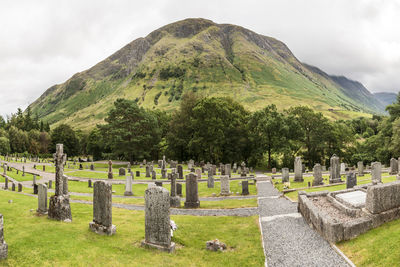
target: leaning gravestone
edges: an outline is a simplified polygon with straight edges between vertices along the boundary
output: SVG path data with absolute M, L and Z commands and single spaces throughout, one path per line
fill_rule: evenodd
M 133 177 L 132 179 L 133 174 L 128 174 L 130 175 L 126 176 L 125 189 L 124 196 L 131 196 L 133 195 L 132 188 L 132 183 Z
M 148 188 L 145 192 L 145 239 L 142 243 L 142 246 L 150 248 L 153 248 L 171 253 L 175 250 L 175 243 L 171 242 L 170 214 L 170 198 L 168 190 L 164 188 L 160 187 L 154 187 Z
M 57 144 L 56 148 L 56 152 L 54 155 L 54 160 L 56 165 L 55 184 L 56 182 L 55 191 L 55 195 L 51 196 L 49 204 L 48 217 L 56 220 L 70 222 L 72 219 L 71 211 L 68 192 L 68 181 L 67 177 L 63 175 L 64 168 L 64 164 L 66 160 L 66 154 L 63 154 L 63 144 Z
M 196 208 L 200 207 L 200 203 L 198 195 L 198 187 L 197 176 L 193 173 L 189 173 L 186 177 L 186 200 L 184 204 L 185 209 L 186 208 Z
M 340 176 L 340 171 L 339 156 L 338 158 L 335 154 L 331 157 L 330 162 L 330 173 L 329 182 L 330 184 L 334 183 L 338 183 L 342 182 Z
M 38 207 L 37 212 L 41 214 L 47 214 L 47 186 L 44 184 L 39 184 L 38 187 Z
M 352 188 L 357 185 L 357 176 L 354 172 L 350 172 L 347 174 L 346 185 L 346 189 L 348 189 Z
M 357 163 L 358 171 L 358 176 L 364 176 L 364 166 L 362 161 L 360 161 Z
M 210 170 L 209 169 L 208 174 L 207 187 L 210 188 L 214 188 L 214 181 L 213 172 L 214 171 Z
M 313 169 L 313 173 L 314 179 L 312 185 L 315 186 L 321 185 L 323 184 L 322 169 L 321 165 L 316 163 Z
M 112 162 L 113 161 L 109 160 L 108 165 L 108 179 L 113 179 L 113 175 Z
M 392 175 L 397 174 L 398 172 L 398 162 L 395 158 L 391 158 L 390 163 L 390 169 L 389 174 Z
M 373 183 L 381 183 L 381 163 L 379 162 L 374 162 L 372 163 L 371 164 L 371 179 Z
M 179 208 L 181 205 L 180 198 L 177 194 L 176 182 L 178 175 L 179 174 L 175 173 L 171 175 L 171 180 L 170 201 L 170 206 L 175 208 Z
M 220 182 L 221 188 L 220 195 L 222 196 L 226 196 L 230 195 L 229 177 L 228 175 L 224 175 L 220 177 Z
M 107 182 L 103 181 L 94 181 L 93 198 L 93 221 L 89 223 L 89 228 L 94 232 L 100 234 L 111 235 L 115 234 L 116 230 L 116 226 L 112 224 L 112 185 Z
M 289 169 L 287 168 L 282 168 L 282 183 L 286 183 L 289 182 Z
M 298 182 L 302 182 L 303 181 L 302 164 L 301 157 L 296 157 L 295 159 L 294 166 L 294 170 L 295 174 L 294 181 Z
M 4 226 L 3 223 L 4 223 L 3 219 L 3 215 L 1 213 L 0 216 L 0 259 L 6 259 L 8 255 L 8 244 L 5 242 L 4 237 L 4 229 L 3 231 Z

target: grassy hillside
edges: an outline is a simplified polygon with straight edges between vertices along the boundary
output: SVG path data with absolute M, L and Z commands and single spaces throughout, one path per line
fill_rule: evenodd
M 187 19 L 163 27 L 151 33 L 147 37 L 137 39 L 90 69 L 76 74 L 63 84 L 53 86 L 31 105 L 32 111 L 52 124 L 64 122 L 83 129 L 91 129 L 96 123 L 101 123 L 116 99 L 121 97 L 136 100 L 138 104 L 150 109 L 162 109 L 168 111 L 176 109 L 183 93 L 187 91 L 194 91 L 205 96 L 230 96 L 242 103 L 246 108 L 252 111 L 262 108 L 273 102 L 280 109 L 298 105 L 308 105 L 334 119 L 352 117 L 382 112 L 383 108 L 381 103 L 373 97 L 366 105 L 365 100 L 368 96 L 358 97 L 359 91 L 349 95 L 348 90 L 329 77 L 299 62 L 285 44 L 273 38 L 260 35 L 238 26 L 226 24 L 216 24 L 211 21 L 202 19 Z

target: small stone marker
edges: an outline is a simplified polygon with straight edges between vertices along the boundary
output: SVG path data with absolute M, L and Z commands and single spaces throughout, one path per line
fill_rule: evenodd
M 162 179 L 166 179 L 167 177 L 166 178 L 167 170 L 166 169 L 162 169 L 161 171 Z
M 24 178 L 25 174 L 25 166 L 22 167 L 23 171 L 22 175 Z
M 322 170 L 322 166 L 319 164 L 315 164 L 313 170 L 313 174 L 314 178 L 312 184 L 314 186 L 322 185 L 323 183 Z
M 208 174 L 207 187 L 210 188 L 214 188 L 214 181 L 213 172 L 214 171 L 210 170 L 209 169 Z
M 294 170 L 295 174 L 294 181 L 302 182 L 303 180 L 303 171 L 302 173 L 303 168 L 302 164 L 301 157 L 296 157 L 295 159 L 294 166 Z
M 393 158 L 391 158 L 390 163 L 390 167 L 389 174 L 392 175 L 397 174 L 399 170 L 398 169 L 398 163 L 397 159 Z
M 12 186 L 12 191 L 15 191 L 15 187 L 16 189 L 15 184 L 13 181 Z
M 152 173 L 152 180 L 156 180 L 156 171 L 153 170 Z
M 289 181 L 289 169 L 287 168 L 282 168 L 282 183 L 290 182 Z
M 83 166 L 80 162 L 79 166 L 79 170 L 83 170 Z
M 52 180 L 49 180 L 49 187 L 47 188 L 51 189 L 52 187 Z
M 92 188 L 92 181 L 90 178 L 88 181 L 88 187 L 91 188 Z
M 162 181 L 156 181 L 155 184 L 157 186 L 162 187 L 163 185 Z
M 126 174 L 126 172 L 124 168 L 120 168 L 119 171 L 119 176 L 125 176 Z
M 146 165 L 146 177 L 151 177 L 150 174 L 150 166 Z
M 347 174 L 346 185 L 346 189 L 348 189 L 352 188 L 357 185 L 357 177 L 355 173 L 354 172 L 350 172 Z
M 100 234 L 108 235 L 112 235 L 116 233 L 116 226 L 112 224 L 112 185 L 107 182 L 103 181 L 94 181 L 93 198 L 93 221 L 89 223 L 89 228 L 94 232 Z
M 195 171 L 198 179 L 201 179 L 202 173 L 201 174 L 201 169 L 196 169 Z
M 170 204 L 170 198 L 168 190 L 164 188 L 160 187 L 155 187 L 149 188 L 145 191 L 145 238 L 141 245 L 150 248 L 155 248 L 159 250 L 164 251 L 171 253 L 175 250 L 175 243 L 171 242 L 170 214 L 169 212 Z
M 272 174 L 276 174 L 277 170 L 276 168 L 272 168 Z
M 186 208 L 196 208 L 200 207 L 200 202 L 198 196 L 198 187 L 197 176 L 193 173 L 189 173 L 186 177 L 186 200 L 184 204 L 185 209 Z
M 18 183 L 18 192 L 22 192 L 22 189 L 23 187 L 21 183 Z
M 132 183 L 133 177 L 132 179 L 133 174 L 129 174 L 131 175 L 126 176 L 125 189 L 124 196 L 131 196 L 133 195 L 132 188 Z
M 47 166 L 43 165 L 42 170 L 43 168 L 43 172 L 45 172 L 46 168 L 45 167 Z
M 36 175 L 33 175 L 33 185 L 36 184 Z
M 47 206 L 47 186 L 44 184 L 39 184 L 38 186 L 37 184 L 38 190 L 38 207 L 37 212 L 41 214 L 47 214 L 48 211 Z
M 0 214 L 0 260 L 2 259 L 6 259 L 8 255 L 8 244 L 5 242 L 4 237 L 4 224 L 3 216 L 4 215 Z
M 136 177 L 140 177 L 140 171 L 136 171 Z
M 90 170 L 92 171 L 96 170 L 95 169 L 93 162 L 90 166 Z
M 358 176 L 364 176 L 364 166 L 362 161 L 360 161 L 357 163 L 358 171 Z
M 175 173 L 173 174 L 172 174 L 171 178 L 170 201 L 170 206 L 175 208 L 179 208 L 181 205 L 180 198 L 177 194 L 177 185 L 176 181 L 178 177 L 178 175 L 179 174 Z
M 113 161 L 109 160 L 108 165 L 108 179 L 113 179 L 113 175 L 112 162 Z
M 230 195 L 229 177 L 228 175 L 224 175 L 220 177 L 220 182 L 221 190 L 220 195 L 222 196 L 226 196 Z
M 242 195 L 249 195 L 249 188 L 248 186 L 249 184 L 247 180 L 245 181 L 243 181 L 241 182 L 242 186 Z
M 5 177 L 5 184 L 4 189 L 7 190 L 8 188 L 8 179 L 9 178 Z

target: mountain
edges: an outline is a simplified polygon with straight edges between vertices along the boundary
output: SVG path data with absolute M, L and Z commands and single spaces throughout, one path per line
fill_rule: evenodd
M 375 98 L 377 98 L 386 108 L 386 106 L 391 104 L 395 102 L 397 98 L 397 94 L 396 93 L 386 92 L 381 92 L 377 93 L 374 93 Z
M 81 129 L 90 129 L 103 120 L 117 98 L 125 98 L 134 100 L 145 108 L 172 111 L 178 107 L 182 94 L 188 91 L 194 91 L 204 96 L 230 96 L 244 105 L 248 110 L 253 111 L 274 103 L 280 109 L 301 105 L 307 105 L 333 119 L 342 118 L 350 118 L 368 113 L 384 113 L 384 106 L 360 84 L 342 77 L 330 76 L 317 68 L 300 62 L 284 43 L 271 37 L 264 36 L 239 26 L 228 24 L 217 24 L 207 19 L 185 19 L 165 26 L 152 32 L 146 37 L 136 39 L 109 57 L 87 70 L 77 73 L 64 83 L 52 86 L 30 106 L 34 114 L 54 125 L 66 123 Z

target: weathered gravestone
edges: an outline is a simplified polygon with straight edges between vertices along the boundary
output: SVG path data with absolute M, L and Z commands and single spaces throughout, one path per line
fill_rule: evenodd
M 12 182 L 12 191 L 15 191 L 15 184 L 16 183 Z
M 313 174 L 314 178 L 312 184 L 314 186 L 322 185 L 323 184 L 322 169 L 321 165 L 316 163 L 313 169 Z
M 398 172 L 398 162 L 395 158 L 391 158 L 390 163 L 390 167 L 389 174 L 392 175 L 397 174 Z
M 112 162 L 113 161 L 109 160 L 108 165 L 108 179 L 113 179 L 113 175 Z
M 150 170 L 150 166 L 148 165 L 146 165 L 146 177 L 151 177 Z
M 140 177 L 140 171 L 136 171 L 136 177 Z
M 25 166 L 23 166 L 22 168 L 23 172 L 22 175 L 24 178 L 25 174 Z
M 4 237 L 4 225 L 3 216 L 4 215 L 0 214 L 0 259 L 6 259 L 8 255 L 8 244 L 5 242 Z
M 127 196 L 131 196 L 133 195 L 132 188 L 132 183 L 133 177 L 132 179 L 133 174 L 128 174 L 130 175 L 126 176 L 125 186 L 125 190 L 124 195 Z
M 176 192 L 178 196 L 182 197 L 182 184 L 181 183 L 177 183 L 176 186 Z
M 162 179 L 166 179 L 167 177 L 166 178 L 167 170 L 166 169 L 162 169 L 161 172 Z
M 52 187 L 52 182 L 54 181 L 50 180 L 49 181 L 49 187 L 47 188 L 51 189 Z
M 242 195 L 249 195 L 249 190 L 248 186 L 249 184 L 247 180 L 246 181 L 242 181 L 241 183 L 242 187 Z
M 38 187 L 38 207 L 37 212 L 41 214 L 47 214 L 48 209 L 47 208 L 47 186 L 44 184 L 39 184 Z
M 220 184 L 221 188 L 220 195 L 222 196 L 226 196 L 230 195 L 230 190 L 229 177 L 228 175 L 224 175 L 220 177 Z
M 90 163 L 90 170 L 92 171 L 96 170 L 95 169 L 93 162 L 91 165 Z
M 145 239 L 142 243 L 142 246 L 149 248 L 154 248 L 163 251 L 172 253 L 175 249 L 175 243 L 171 242 L 170 214 L 170 198 L 168 190 L 164 188 L 160 187 L 154 187 L 148 188 L 145 192 Z
M 276 168 L 272 168 L 272 174 L 276 174 L 277 170 Z
M 80 162 L 79 166 L 79 170 L 83 170 L 83 166 Z
M 212 170 L 209 170 L 208 173 L 207 187 L 210 188 L 214 188 L 214 179 Z
M 334 154 L 330 159 L 330 173 L 329 182 L 330 184 L 334 183 L 338 183 L 342 182 L 340 176 L 340 170 L 339 157 L 338 157 Z
M 88 187 L 91 188 L 92 188 L 92 181 L 90 178 L 88 181 Z
M 33 194 L 38 194 L 38 184 L 34 184 L 33 187 Z
M 178 179 L 184 179 L 183 174 L 183 169 L 182 165 L 179 165 L 177 166 L 178 176 L 179 174 Z
M 115 234 L 116 230 L 116 226 L 112 224 L 112 185 L 107 182 L 103 181 L 94 181 L 93 198 L 93 221 L 89 223 L 89 228 L 94 232 L 100 234 L 111 235 Z
M 341 163 L 340 166 L 340 173 L 345 173 L 346 169 L 346 167 L 345 163 Z
M 71 211 L 68 192 L 68 178 L 63 174 L 64 168 L 64 164 L 66 160 L 66 154 L 63 153 L 63 144 L 57 144 L 56 148 L 56 152 L 54 155 L 54 160 L 56 165 L 55 184 L 56 182 L 55 191 L 55 195 L 51 196 L 49 204 L 48 217 L 56 220 L 70 222 L 72 219 Z
M 358 161 L 360 162 L 357 162 L 358 174 L 358 176 L 364 176 L 364 166 L 362 161 Z
M 46 166 L 44 164 L 42 168 L 43 172 L 45 172 L 46 168 L 45 169 Z
M 202 173 L 201 174 L 201 169 L 197 169 L 195 170 L 197 178 L 200 179 L 201 179 Z
M 152 180 L 156 180 L 156 171 L 153 170 L 152 173 Z
M 163 182 L 161 181 L 157 181 L 156 180 L 155 185 L 161 187 L 163 186 Z
M 126 174 L 126 172 L 124 168 L 119 168 L 119 176 L 125 176 Z
M 282 183 L 286 183 L 289 182 L 289 169 L 287 168 L 282 168 Z
M 231 164 L 226 164 L 225 167 L 225 175 L 228 175 L 229 179 L 231 176 Z
M 21 183 L 18 183 L 18 192 L 22 192 L 22 187 L 23 187 Z
M 176 182 L 178 175 L 179 174 L 176 173 L 172 174 L 171 178 L 170 201 L 170 206 L 175 208 L 179 208 L 181 205 L 180 198 L 177 194 L 177 186 L 176 188 L 177 183 Z
M 371 179 L 373 183 L 381 183 L 381 163 L 379 162 L 374 162 L 372 163 L 371 164 Z
M 296 157 L 294 163 L 294 170 L 295 174 L 294 181 L 302 182 L 303 180 L 302 164 L 301 157 Z
M 196 208 L 200 207 L 200 203 L 198 195 L 198 187 L 197 176 L 193 173 L 189 173 L 186 177 L 186 199 L 184 205 L 185 208 Z
M 357 175 L 353 172 L 349 172 L 347 175 L 346 184 L 346 188 L 348 189 L 352 188 L 357 185 Z

